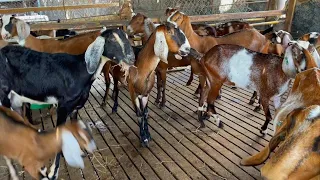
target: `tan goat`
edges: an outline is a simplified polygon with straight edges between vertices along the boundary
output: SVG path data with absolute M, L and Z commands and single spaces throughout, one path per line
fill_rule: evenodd
M 84 168 L 84 163 L 82 159 L 82 153 L 81 148 L 91 153 L 96 149 L 96 146 L 91 135 L 91 131 L 89 127 L 85 125 L 82 121 L 74 121 L 58 127 L 54 131 L 46 132 L 40 132 L 29 126 L 28 122 L 23 119 L 18 113 L 0 105 L 0 155 L 4 156 L 8 166 L 12 179 L 16 180 L 18 178 L 14 169 L 11 163 L 11 159 L 18 161 L 32 177 L 37 179 L 40 177 L 48 179 L 45 165 L 50 159 L 55 157 L 56 154 L 62 150 L 67 163 L 71 166 L 80 168 Z
M 261 169 L 261 174 L 265 179 L 272 180 L 282 180 L 286 179 L 295 180 L 306 180 L 313 179 L 315 180 L 320 178 L 320 94 L 320 69 L 315 68 L 299 73 L 296 77 L 291 91 L 286 101 L 276 113 L 274 124 L 276 129 L 274 137 L 270 141 L 268 145 L 264 149 L 258 153 L 242 160 L 239 164 L 246 166 L 253 166 L 261 164 L 266 161 L 272 151 L 280 144 L 279 148 L 275 153 L 266 163 Z

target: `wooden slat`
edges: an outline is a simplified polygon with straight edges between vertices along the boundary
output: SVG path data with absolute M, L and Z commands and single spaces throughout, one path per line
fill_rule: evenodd
M 129 93 L 124 87 L 120 88 L 118 113 L 112 114 L 111 109 L 114 100 L 110 99 L 112 91 L 109 91 L 109 97 L 104 108 L 99 107 L 106 87 L 102 76 L 93 83 L 88 101 L 83 109 L 79 113 L 79 117 L 87 123 L 91 122 L 95 125 L 102 122 L 107 129 L 103 131 L 97 128 L 93 128 L 93 137 L 98 148 L 94 154 L 85 157 L 85 170 L 71 168 L 66 165 L 63 157 L 62 159 L 59 179 L 171 179 L 255 179 L 261 179 L 260 174 L 261 165 L 254 167 L 244 167 L 239 165 L 239 161 L 243 158 L 258 152 L 266 146 L 271 138 L 271 133 L 261 138 L 259 130 L 264 122 L 265 117 L 263 112 L 253 112 L 254 106 L 248 105 L 252 92 L 241 88 L 234 90 L 226 86 L 222 88 L 222 98 L 215 102 L 217 112 L 224 125 L 222 129 L 218 128 L 212 118 L 205 122 L 206 128 L 200 129 L 195 112 L 198 105 L 198 100 L 193 94 L 197 87 L 198 80 L 196 76 L 191 86 L 185 86 L 190 74 L 190 70 L 171 72 L 167 74 L 167 84 L 166 89 L 167 99 L 166 108 L 160 109 L 153 104 L 157 91 L 154 87 L 149 95 L 149 129 L 153 139 L 149 148 L 142 148 L 139 141 L 139 129 L 136 115 L 132 106 Z M 47 117 L 41 120 L 45 129 L 52 129 L 54 120 Z M 272 121 L 267 129 L 272 133 Z M 30 179 L 29 175 L 24 173 L 24 179 Z M 271 113 L 274 114 L 274 109 L 271 104 Z M 5 162 L 1 161 L 0 166 L 5 166 Z M 40 114 L 34 113 L 35 119 Z
M 113 20 L 91 21 L 80 21 L 78 20 L 74 22 L 70 21 L 63 23 L 53 23 L 55 22 L 43 23 L 31 24 L 31 29 L 32 31 L 41 30 L 46 30 L 69 29 L 80 29 L 99 28 L 103 26 L 110 27 L 118 27 L 125 26 L 130 22 L 126 20 L 122 20 L 118 19 L 119 20 Z M 236 19 L 247 19 L 265 17 L 274 16 L 278 16 L 282 15 L 286 12 L 285 11 L 279 10 L 274 10 L 270 11 L 259 11 L 253 12 L 233 13 L 215 14 L 211 15 L 191 16 L 189 16 L 192 23 L 197 23 L 201 22 L 220 21 Z M 160 18 L 152 18 L 152 22 L 158 23 L 160 22 Z
M 105 4 L 93 4 L 83 5 L 65 6 L 58 6 L 40 7 L 34 7 L 16 8 L 4 9 L 0 9 L 0 14 L 12 14 L 28 12 L 34 12 L 49 11 L 68 10 L 80 9 L 93 8 L 101 8 L 114 7 L 118 7 L 119 5 L 119 3 L 107 3 Z
M 286 15 L 286 19 L 284 27 L 284 30 L 288 32 L 291 32 L 291 28 L 294 15 L 296 4 L 296 0 L 289 0 L 288 5 L 288 7 Z
M 279 16 L 286 13 L 282 10 L 272 10 L 270 11 L 257 11 L 251 12 L 233 13 L 228 13 L 209 15 L 191 16 L 189 16 L 192 23 L 193 22 L 200 22 L 219 21 L 230 20 L 234 19 L 238 19 L 255 18 L 260 17 Z
M 116 20 L 118 21 L 113 20 L 113 21 L 108 20 L 105 20 L 101 21 L 92 21 L 86 22 L 82 21 L 80 22 L 60 23 L 42 23 L 32 24 L 30 25 L 31 29 L 31 31 L 44 30 L 48 30 L 67 29 L 74 29 L 78 30 L 85 29 L 102 28 L 103 26 L 110 27 L 117 27 L 126 25 L 128 22 L 129 21 L 121 20 Z

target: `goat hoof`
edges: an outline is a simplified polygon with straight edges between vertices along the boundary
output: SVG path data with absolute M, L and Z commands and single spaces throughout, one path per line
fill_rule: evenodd
M 100 106 L 103 107 L 107 106 L 106 105 L 105 101 L 104 103 L 103 101 Z
M 205 125 L 203 121 L 201 122 L 200 123 L 200 128 L 205 128 Z
M 160 100 L 155 100 L 154 104 L 157 105 L 160 103 Z
M 238 88 L 234 86 L 232 87 L 231 88 L 231 89 L 236 90 Z
M 218 127 L 219 128 L 223 129 L 223 123 L 220 121 L 219 120 Z
M 268 129 L 265 130 L 260 129 L 260 132 L 263 138 L 266 134 L 267 130 Z
M 261 110 L 260 106 L 256 106 L 258 107 L 255 107 L 254 112 L 257 112 Z
M 161 102 L 159 105 L 160 109 L 164 108 L 165 107 L 165 103 Z
M 116 98 L 115 94 L 112 94 L 112 97 L 111 97 L 114 102 Z
M 149 147 L 149 142 L 151 141 L 151 137 L 147 138 L 145 138 L 141 143 L 142 147 Z
M 251 105 L 253 105 L 255 101 L 254 100 L 250 100 L 248 104 Z
M 221 99 L 221 95 L 218 95 L 217 97 L 217 101 L 219 99 Z
M 117 113 L 117 107 L 113 107 L 112 110 L 112 114 L 115 113 Z
M 186 84 L 186 86 L 190 86 L 191 85 L 191 81 L 188 81 Z

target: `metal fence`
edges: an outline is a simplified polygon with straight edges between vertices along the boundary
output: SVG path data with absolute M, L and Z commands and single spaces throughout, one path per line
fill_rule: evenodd
M 163 16 L 165 11 L 167 7 L 177 7 L 185 13 L 189 15 L 202 15 L 215 14 L 226 13 L 247 12 L 264 10 L 266 6 L 267 1 L 263 1 L 233 0 L 173 0 L 132 0 L 133 7 L 135 12 L 142 12 L 149 17 L 159 17 Z

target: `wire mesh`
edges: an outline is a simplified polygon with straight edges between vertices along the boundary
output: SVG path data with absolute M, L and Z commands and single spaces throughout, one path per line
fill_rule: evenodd
M 0 8 L 3 9 L 19 8 L 32 7 L 51 7 L 56 6 L 60 7 L 67 6 L 86 5 L 101 4 L 115 3 L 119 3 L 119 0 L 0 0 Z M 66 10 L 46 11 L 42 11 L 38 13 L 31 12 L 21 13 L 16 15 L 21 16 L 27 16 L 25 15 L 34 16 L 38 14 L 46 16 L 51 20 L 66 19 L 83 18 L 88 17 L 108 15 L 113 14 L 117 14 L 119 10 L 119 6 L 112 6 L 114 7 L 94 8 L 77 9 L 71 10 Z
M 149 17 L 159 17 L 163 16 L 165 11 L 167 7 L 179 7 L 180 10 L 189 15 L 203 15 L 214 14 L 227 13 L 248 12 L 255 11 L 264 9 L 266 5 L 266 1 L 259 1 L 259 6 L 255 1 L 241 0 L 174 0 L 176 1 L 168 0 L 132 0 L 133 7 L 135 12 L 142 12 Z
M 292 35 L 297 38 L 306 33 L 313 32 L 319 32 L 320 28 L 319 20 L 318 20 L 320 16 L 320 0 L 311 0 L 307 2 L 296 6 L 294 17 L 292 25 Z

